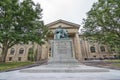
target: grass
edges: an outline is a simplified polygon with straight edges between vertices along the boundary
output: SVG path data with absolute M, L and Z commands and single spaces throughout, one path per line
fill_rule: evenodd
M 110 66 L 120 68 L 120 60 L 105 60 L 105 62 L 110 62 L 111 63 Z
M 110 62 L 117 63 L 115 62 L 119 63 L 120 61 L 120 59 L 116 60 L 105 60 L 105 62 Z
M 3 71 L 12 69 L 24 66 L 26 66 L 34 63 L 32 62 L 8 62 L 4 63 L 0 63 L 0 71 Z
M 113 64 L 113 66 L 115 66 L 120 67 L 120 63 L 117 63 Z

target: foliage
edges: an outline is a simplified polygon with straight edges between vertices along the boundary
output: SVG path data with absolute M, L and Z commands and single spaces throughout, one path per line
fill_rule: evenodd
M 4 63 L 7 53 L 8 49 L 15 45 L 15 44 L 19 44 L 20 42 L 27 43 L 30 41 L 35 42 L 41 45 L 41 44 L 45 43 L 44 42 L 47 38 L 47 34 L 49 34 L 48 28 L 45 26 L 44 25 L 43 21 L 41 20 L 42 16 L 41 11 L 42 13 L 42 9 L 40 8 L 40 4 L 36 4 L 31 0 L 1 0 L 0 3 L 0 40 L 2 51 L 2 60 Z
M 105 60 L 105 62 L 117 63 L 120 63 L 120 60 Z
M 38 53 L 36 48 L 35 52 L 34 49 L 35 48 L 30 48 L 28 54 L 28 60 L 31 61 L 37 61 L 37 53 Z
M 120 60 L 105 60 L 105 62 L 110 63 L 110 66 L 114 68 L 120 68 Z
M 30 65 L 34 63 L 32 62 L 8 62 L 6 63 L 0 63 L 0 71 L 2 71 L 12 69 L 20 67 Z
M 117 64 L 113 64 L 113 66 L 118 67 L 120 68 L 120 63 L 115 63 Z
M 34 52 L 33 48 L 30 48 L 28 54 L 28 59 L 29 61 L 33 61 L 34 59 Z
M 94 3 L 91 9 L 87 14 L 87 19 L 84 19 L 83 24 L 84 24 L 83 29 L 84 27 L 83 33 L 84 31 L 84 35 L 86 35 L 86 37 L 92 38 L 92 39 L 101 43 L 102 43 L 112 46 L 110 47 L 115 47 L 117 49 L 119 48 L 120 51 L 120 13 L 119 15 L 120 11 L 120 1 L 118 0 L 98 0 L 98 2 Z

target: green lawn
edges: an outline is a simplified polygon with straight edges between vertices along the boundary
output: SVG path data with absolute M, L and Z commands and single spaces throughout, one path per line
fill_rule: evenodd
M 0 63 L 0 71 L 8 70 L 11 69 L 19 67 L 26 66 L 34 63 L 32 62 L 9 62 L 5 63 Z
M 112 65 L 116 66 L 120 67 L 120 63 L 116 63 Z
M 120 62 L 120 60 L 105 60 L 105 62 L 114 62 L 112 63 L 116 62 Z
M 115 67 L 120 68 L 120 60 L 105 60 L 105 62 L 110 62 L 112 67 Z

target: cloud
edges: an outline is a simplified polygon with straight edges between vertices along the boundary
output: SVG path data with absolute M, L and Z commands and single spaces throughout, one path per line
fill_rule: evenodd
M 86 11 L 87 13 L 90 9 L 94 1 L 95 2 L 98 0 L 35 0 L 33 1 L 38 2 L 40 3 L 42 8 L 43 8 L 43 21 L 44 19 L 45 23 L 49 23 L 56 20 L 61 19 L 65 20 L 79 24 L 83 23 L 82 22 L 82 19 L 86 17 Z

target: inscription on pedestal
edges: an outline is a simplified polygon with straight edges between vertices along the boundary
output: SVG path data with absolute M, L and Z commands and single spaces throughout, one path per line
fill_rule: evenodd
M 60 59 L 67 59 L 72 58 L 72 40 L 54 40 L 53 43 L 54 44 L 53 47 L 53 58 Z
M 57 42 L 55 47 L 57 48 L 57 53 L 60 54 L 65 54 L 70 53 L 71 49 L 70 42 L 64 41 L 66 42 L 61 41 L 59 42 Z
M 72 44 L 72 40 L 70 39 L 67 39 L 63 40 L 55 40 L 51 41 L 51 46 L 52 56 L 49 61 L 49 63 L 66 63 L 64 64 L 71 63 L 77 63 L 77 61 L 73 56 Z

